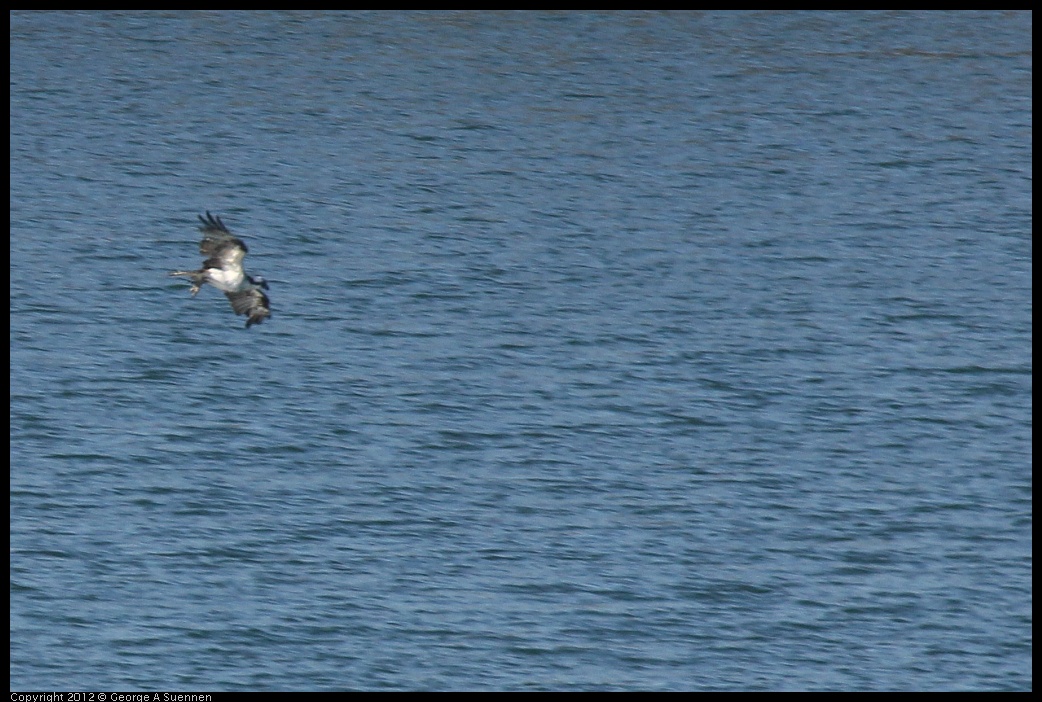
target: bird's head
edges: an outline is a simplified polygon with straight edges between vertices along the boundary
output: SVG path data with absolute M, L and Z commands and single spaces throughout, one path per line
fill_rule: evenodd
M 267 282 L 262 276 L 246 276 L 251 284 L 256 285 L 266 290 L 270 289 Z

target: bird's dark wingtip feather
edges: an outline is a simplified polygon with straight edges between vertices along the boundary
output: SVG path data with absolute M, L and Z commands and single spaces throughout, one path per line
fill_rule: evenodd
M 201 215 L 197 216 L 204 226 L 200 227 L 205 231 L 207 229 L 214 229 L 228 233 L 230 233 L 219 216 L 216 216 L 210 213 L 210 211 L 206 211 L 206 217 L 205 218 Z

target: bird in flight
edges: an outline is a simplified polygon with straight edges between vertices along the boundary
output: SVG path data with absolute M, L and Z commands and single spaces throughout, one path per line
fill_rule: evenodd
M 199 271 L 173 271 L 169 275 L 186 277 L 192 281 L 191 291 L 193 298 L 207 282 L 226 294 L 236 315 L 247 315 L 246 328 L 261 323 L 271 315 L 269 298 L 262 290 L 268 290 L 268 283 L 260 276 L 252 277 L 244 271 L 243 260 L 248 251 L 245 242 L 230 233 L 219 217 L 212 215 L 207 211 L 205 217 L 199 216 L 203 238 L 200 244 L 200 253 L 208 257 Z

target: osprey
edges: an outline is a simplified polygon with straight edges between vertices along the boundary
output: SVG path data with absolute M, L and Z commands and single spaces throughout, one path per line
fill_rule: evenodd
M 205 217 L 199 216 L 203 238 L 200 244 L 200 253 L 208 257 L 199 271 L 173 271 L 169 275 L 188 277 L 192 283 L 191 291 L 193 298 L 206 282 L 225 293 L 235 313 L 247 316 L 246 328 L 262 322 L 271 315 L 269 299 L 262 289 L 268 289 L 268 283 L 260 276 L 252 277 L 244 272 L 243 260 L 248 251 L 244 242 L 230 233 L 221 220 L 207 211 Z

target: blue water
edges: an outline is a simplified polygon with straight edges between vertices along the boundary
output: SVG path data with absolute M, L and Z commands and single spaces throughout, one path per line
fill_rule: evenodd
M 1031 13 L 176 13 L 15 13 L 11 15 L 11 688 L 19 690 L 885 690 L 1031 689 Z M 198 267 L 196 215 L 210 209 L 250 245 L 247 269 L 270 280 L 273 318 L 248 330 L 216 289 L 192 297 L 169 270 Z

